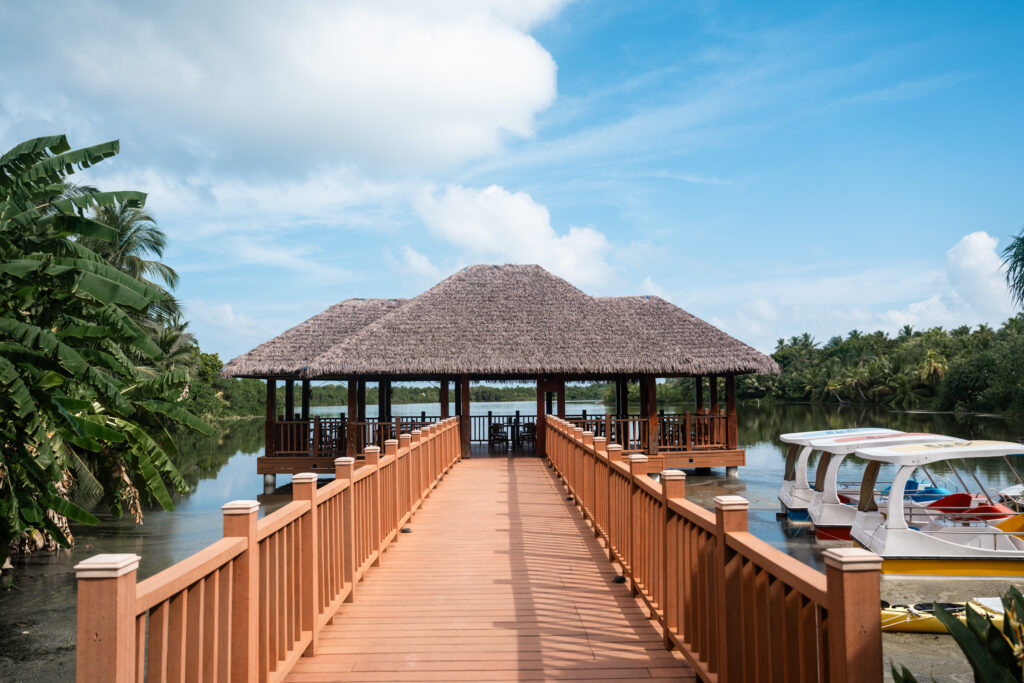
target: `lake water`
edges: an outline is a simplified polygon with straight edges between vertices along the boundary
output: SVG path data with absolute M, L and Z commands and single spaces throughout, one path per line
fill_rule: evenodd
M 52 680 L 70 676 L 74 669 L 75 587 L 73 564 L 97 553 L 134 553 L 141 556 L 139 579 L 150 576 L 221 538 L 221 504 L 238 499 L 260 499 L 262 515 L 288 501 L 290 495 L 264 495 L 263 477 L 256 474 L 255 460 L 263 449 L 263 424 L 261 419 L 226 422 L 220 439 L 190 438 L 182 444 L 179 468 L 193 491 L 177 499 L 175 511 L 148 510 L 143 525 L 101 514 L 98 526 L 74 526 L 75 548 L 14 559 L 15 568 L 3 578 L 9 589 L 0 591 L 0 680 Z M 736 479 L 727 479 L 721 469 L 708 476 L 688 476 L 687 497 L 710 508 L 715 495 L 730 494 L 745 496 L 750 502 L 749 525 L 752 533 L 801 560 L 821 568 L 820 550 L 805 527 L 786 528 L 776 518 L 778 492 L 784 467 L 784 450 L 777 438 L 780 433 L 859 426 L 887 427 L 907 431 L 926 431 L 973 439 L 985 438 L 1015 441 L 1024 434 L 1024 421 L 918 413 L 893 413 L 878 408 L 743 404 L 738 408 L 739 443 L 747 452 L 747 464 Z M 1011 472 L 993 460 L 975 472 L 984 485 L 1001 488 L 1018 482 Z M 472 414 L 535 413 L 535 402 L 473 403 Z M 436 404 L 394 405 L 395 416 L 437 414 Z M 604 413 L 606 407 L 595 403 L 571 403 L 568 412 Z M 849 458 L 840 478 L 859 479 L 859 466 Z M 337 415 L 343 408 L 312 408 L 314 414 Z M 376 406 L 367 406 L 369 416 L 376 415 Z M 284 486 L 289 479 L 279 476 L 277 485 Z

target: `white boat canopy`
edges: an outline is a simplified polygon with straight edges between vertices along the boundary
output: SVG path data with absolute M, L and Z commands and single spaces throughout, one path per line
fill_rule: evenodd
M 998 441 L 966 441 L 950 439 L 946 441 L 912 444 L 860 448 L 855 453 L 862 458 L 908 467 L 925 465 L 934 462 L 952 459 L 1001 457 L 1011 455 L 1024 454 L 1024 445 L 1017 443 Z
M 897 434 L 902 432 L 895 430 L 883 428 L 850 428 L 846 429 L 834 429 L 782 434 L 779 439 L 785 443 L 808 446 L 812 440 L 854 435 L 875 434 Z

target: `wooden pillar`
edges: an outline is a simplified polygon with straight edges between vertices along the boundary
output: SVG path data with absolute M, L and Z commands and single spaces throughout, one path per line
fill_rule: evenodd
M 713 598 L 716 604 L 715 612 L 720 615 L 740 615 L 744 613 L 744 606 L 741 601 L 742 587 L 739 563 L 733 560 L 737 552 L 726 544 L 726 535 L 735 532 L 747 532 L 749 501 L 739 496 L 728 495 L 714 497 L 716 520 L 716 543 L 714 563 L 719 576 L 716 587 L 716 594 Z M 718 642 L 722 644 L 718 652 L 719 665 L 718 671 L 719 681 L 744 680 L 743 669 L 743 656 L 745 645 L 742 620 L 738 618 L 724 618 L 718 620 Z M 834 614 L 829 611 L 830 629 Z M 880 626 L 880 621 L 876 615 L 875 620 Z M 871 606 L 878 605 L 877 598 Z
M 318 576 L 320 544 L 318 540 L 318 507 L 316 499 L 317 481 L 318 475 L 309 471 L 292 475 L 292 491 L 293 501 L 307 501 L 310 505 L 310 511 L 299 518 L 298 530 L 300 541 L 300 547 L 298 567 L 301 578 L 299 618 L 302 630 L 311 632 L 311 641 L 302 655 L 309 657 L 316 656 L 319 645 L 320 622 L 318 618 L 319 614 Z
M 387 421 L 392 421 L 393 417 L 392 406 L 392 401 L 393 385 L 391 380 L 387 380 L 385 387 L 385 404 Z
M 238 537 L 247 539 L 246 549 L 231 562 L 232 571 L 231 612 L 231 649 L 229 656 L 232 680 L 254 683 L 258 680 L 259 568 L 259 550 L 257 524 L 259 502 L 252 500 L 237 500 L 222 505 L 223 533 L 224 538 Z
M 265 430 L 265 455 L 270 456 L 274 455 L 275 448 L 276 416 L 276 380 L 267 378 L 266 387 L 266 407 Z
M 696 405 L 696 414 L 704 414 L 705 410 L 704 405 L 704 387 L 703 376 L 699 375 L 694 378 L 695 383 Z
M 310 395 L 311 389 L 310 384 L 310 380 L 304 379 L 301 383 L 301 416 L 303 420 L 309 420 L 310 416 Z
M 719 415 L 718 376 L 712 374 L 709 378 L 710 409 L 709 412 L 714 415 Z
M 353 378 L 349 378 L 347 382 L 348 403 L 346 429 L 346 447 L 345 452 L 347 457 L 354 457 L 358 451 L 358 427 L 356 423 L 358 422 L 358 381 Z
M 285 420 L 289 421 L 294 420 L 294 380 L 290 379 L 285 380 Z
M 537 454 L 542 457 L 546 457 L 546 430 L 545 407 L 545 382 L 542 376 L 538 376 L 536 394 L 537 409 L 536 430 L 536 444 Z
M 460 430 L 462 443 L 461 445 L 462 457 L 468 459 L 471 455 L 471 424 L 470 393 L 469 380 L 468 375 L 461 375 L 459 379 L 461 411 L 460 418 Z
M 360 424 L 358 428 L 357 437 L 357 453 L 362 452 L 366 444 L 364 443 L 365 433 L 364 429 L 362 425 L 366 422 L 366 380 L 359 380 L 357 386 L 357 420 Z
M 141 645 L 136 643 L 136 575 L 140 556 L 132 554 L 100 554 L 87 559 L 74 567 L 77 578 L 77 636 L 76 679 L 83 681 L 109 681 L 117 683 L 129 683 L 135 679 L 137 663 L 141 670 L 142 662 L 136 662 L 137 653 L 143 652 Z
M 554 414 L 553 396 L 553 392 L 545 391 L 545 414 Z
M 738 428 L 736 406 L 736 398 L 735 375 L 727 375 L 725 379 L 726 399 L 727 427 L 727 431 L 726 440 L 728 449 L 734 449 L 738 448 Z
M 462 412 L 462 385 L 459 380 L 455 380 L 454 384 L 455 386 L 454 392 L 455 394 L 455 416 L 461 416 Z
M 825 551 L 829 624 L 829 680 L 841 683 L 859 681 L 879 683 L 882 679 L 881 623 L 877 615 L 880 596 L 880 580 L 881 557 L 862 548 L 834 548 Z
M 387 414 L 387 384 L 386 380 L 378 380 L 378 415 L 377 419 L 378 423 L 387 422 L 389 418 Z M 378 445 L 382 447 L 382 443 Z
M 449 383 L 447 379 L 443 379 L 440 384 L 440 394 L 439 398 L 440 404 L 440 415 L 441 419 L 447 419 L 449 416 L 450 405 L 449 407 Z
M 560 379 L 558 382 L 557 391 L 557 416 L 562 419 L 565 419 L 566 415 L 566 383 L 564 379 Z
M 653 455 L 658 453 L 660 444 L 658 425 L 659 425 L 656 389 L 657 385 L 655 376 L 646 376 L 646 382 L 641 385 L 641 392 L 646 395 L 648 443 L 648 453 Z

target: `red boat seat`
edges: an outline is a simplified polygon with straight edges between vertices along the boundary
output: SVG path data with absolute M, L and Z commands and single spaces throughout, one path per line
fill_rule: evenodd
M 974 498 L 971 494 L 961 492 L 948 495 L 928 504 L 927 507 L 941 512 L 948 513 L 961 512 L 970 508 Z

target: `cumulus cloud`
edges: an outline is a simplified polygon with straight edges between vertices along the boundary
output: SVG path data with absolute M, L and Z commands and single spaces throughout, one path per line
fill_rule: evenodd
M 406 244 L 402 250 L 402 260 L 401 264 L 405 271 L 419 278 L 426 280 L 434 280 L 439 279 L 441 273 L 439 268 L 433 264 L 427 256 L 413 249 L 410 245 Z
M 512 193 L 496 184 L 481 190 L 451 184 L 440 194 L 425 190 L 415 201 L 415 209 L 432 234 L 462 249 L 469 258 L 518 263 L 536 263 L 580 286 L 598 283 L 606 279 L 611 271 L 607 261 L 609 242 L 603 233 L 591 227 L 571 227 L 560 235 L 552 226 L 549 210 L 524 192 Z
M 5 41 L 21 65 L 19 88 L 31 89 L 45 83 L 44 95 L 56 90 L 105 112 L 124 110 L 137 122 L 170 126 L 181 140 L 203 140 L 213 156 L 226 148 L 249 159 L 329 160 L 340 156 L 370 167 L 441 167 L 497 151 L 506 136 L 529 137 L 534 133 L 534 116 L 554 101 L 557 69 L 551 55 L 528 33 L 537 24 L 555 15 L 566 0 L 533 0 L 511 3 L 494 0 L 447 0 L 425 3 L 414 0 L 368 0 L 280 3 L 267 0 L 215 3 L 192 0 L 157 5 L 94 0 L 85 11 L 79 2 L 64 8 L 26 3 L 5 7 L 9 25 L 46 23 L 48 30 L 23 41 Z M 112 38 L 68 42 L 64 37 L 84 33 Z

